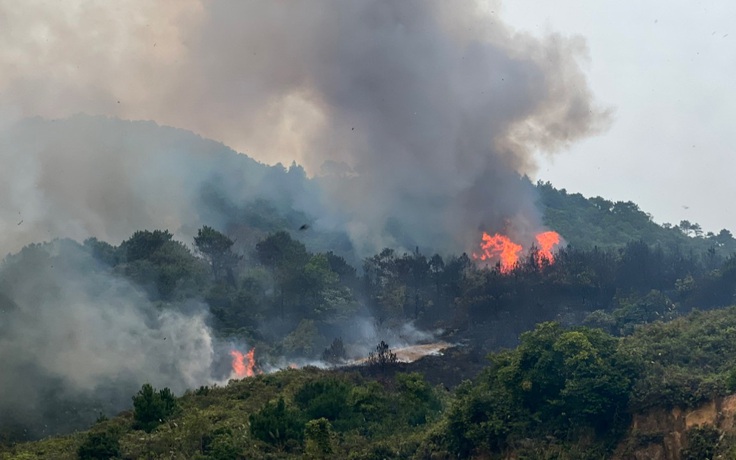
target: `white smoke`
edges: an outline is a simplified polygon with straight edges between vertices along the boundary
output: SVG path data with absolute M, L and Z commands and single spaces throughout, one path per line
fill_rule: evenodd
M 194 304 L 176 305 L 163 309 L 154 305 L 132 284 L 111 272 L 110 268 L 97 263 L 87 251 L 76 243 L 67 240 L 27 247 L 21 253 L 7 258 L 0 269 L 0 312 L 2 320 L 0 328 L 0 385 L 3 389 L 0 399 L 0 413 L 5 414 L 0 429 L 7 429 L 6 424 L 21 421 L 36 428 L 45 426 L 54 431 L 56 422 L 66 429 L 74 427 L 74 420 L 64 420 L 65 413 L 59 408 L 69 401 L 84 401 L 104 412 L 114 412 L 129 407 L 131 397 L 146 381 L 160 388 L 166 386 L 177 392 L 211 382 L 214 357 L 213 337 L 206 323 L 206 306 Z M 90 423 L 97 414 L 93 411 L 84 414 L 82 422 Z

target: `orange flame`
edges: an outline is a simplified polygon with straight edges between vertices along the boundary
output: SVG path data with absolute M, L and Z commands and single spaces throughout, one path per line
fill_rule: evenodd
M 480 246 L 483 251 L 480 255 L 473 253 L 472 256 L 474 259 L 484 261 L 494 259 L 500 260 L 500 271 L 503 273 L 509 273 L 514 267 L 518 261 L 520 252 L 523 250 L 522 246 L 512 241 L 509 237 L 499 234 L 490 235 L 483 231 L 482 240 Z
M 244 354 L 236 350 L 231 350 L 230 354 L 232 357 L 232 370 L 235 375 L 240 378 L 247 377 L 251 377 L 255 375 L 255 360 L 254 356 L 255 352 L 255 348 L 252 348 L 250 351 Z
M 522 245 L 516 243 L 507 236 L 499 234 L 490 235 L 483 231 L 482 239 L 480 246 L 482 250 L 481 254 L 472 253 L 472 257 L 476 260 L 487 261 L 491 260 L 499 262 L 501 273 L 506 274 L 510 273 L 516 265 L 523 250 Z M 554 261 L 553 249 L 560 243 L 561 239 L 560 235 L 556 232 L 552 231 L 548 231 L 537 234 L 535 238 L 538 246 L 535 262 L 540 266 L 544 263 L 552 264 Z
M 560 243 L 560 235 L 556 232 L 552 231 L 548 231 L 536 235 L 536 240 L 539 246 L 537 257 L 537 262 L 539 266 L 545 261 L 550 264 L 554 263 L 554 256 L 552 252 L 553 248 Z

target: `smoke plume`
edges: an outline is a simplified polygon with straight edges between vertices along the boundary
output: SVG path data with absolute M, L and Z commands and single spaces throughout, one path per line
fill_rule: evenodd
M 604 126 L 608 115 L 594 104 L 580 65 L 587 53 L 582 39 L 552 35 L 540 40 L 505 26 L 496 5 L 435 0 L 310 1 L 204 0 L 102 2 L 93 0 L 0 2 L 0 252 L 16 251 L 29 243 L 67 236 L 80 241 L 91 235 L 116 244 L 138 229 L 169 229 L 186 242 L 202 224 L 223 228 L 243 203 L 261 197 L 312 216 L 311 229 L 348 232 L 359 257 L 387 247 L 411 249 L 416 246 L 446 253 L 475 249 L 481 230 L 509 232 L 522 242 L 541 227 L 531 184 L 521 176 L 533 172 L 536 151 L 555 152 Z M 60 241 L 27 249 L 7 259 L 0 271 L 2 319 L 0 323 L 0 414 L 11 414 L 11 420 L 45 420 L 60 412 L 47 401 L 103 400 L 127 402 L 143 380 L 177 390 L 206 382 L 214 348 L 200 311 L 190 306 L 160 312 L 129 283 L 100 267 L 75 243 Z M 268 163 L 297 161 L 314 180 L 305 181 L 301 169 L 269 169 L 216 143 L 161 125 L 184 129 L 215 140 Z M 75 263 L 63 267 L 54 263 L 57 251 Z
M 130 399 L 145 381 L 159 387 L 167 386 L 176 392 L 211 382 L 215 344 L 205 323 L 206 307 L 198 305 L 176 305 L 166 309 L 156 308 L 139 289 L 98 262 L 82 246 L 69 240 L 58 240 L 52 243 L 28 246 L 15 255 L 7 257 L 0 268 L 0 362 L 3 370 L 0 374 L 0 385 L 3 389 L 0 399 L 0 433 L 23 429 L 32 431 L 14 434 L 20 437 L 54 433 L 57 429 L 85 428 L 101 413 L 111 414 L 130 406 Z
M 79 0 L 54 6 L 40 1 L 0 2 L 0 16 L 8 19 L 0 30 L 1 66 L 13 70 L 0 76 L 0 97 L 6 119 L 34 115 L 61 117 L 80 112 L 132 119 L 151 119 L 211 137 L 265 161 L 299 161 L 311 175 L 321 176 L 334 216 L 324 220 L 325 225 L 345 226 L 362 255 L 385 246 L 422 246 L 447 251 L 465 250 L 478 239 L 479 229 L 525 235 L 540 226 L 531 189 L 518 175 L 533 172 L 535 150 L 555 151 L 601 127 L 607 115 L 595 106 L 579 64 L 586 52 L 583 40 L 552 35 L 540 40 L 511 29 L 498 17 L 499 5 L 484 7 L 474 2 L 372 0 L 367 2 L 275 2 L 220 0 L 152 3 L 139 0 L 116 6 Z M 137 180 L 124 167 L 109 186 L 116 187 L 115 199 L 133 223 L 150 203 L 129 201 Z M 62 169 L 53 179 L 65 183 L 99 179 Z M 178 222 L 171 215 L 188 212 L 186 203 L 177 202 L 159 226 Z M 43 179 L 23 194 L 38 195 L 49 184 Z M 116 163 L 128 161 L 109 154 L 100 161 Z M 16 168 L 42 168 L 19 159 Z M 82 203 L 98 213 L 102 203 Z M 88 148 L 104 156 L 90 140 Z
M 318 212 L 320 198 L 316 192 L 300 188 L 304 182 L 295 172 L 280 167 L 270 168 L 235 152 L 221 144 L 200 138 L 187 131 L 161 127 L 151 122 L 125 122 L 113 119 L 77 115 L 61 121 L 50 121 L 38 118 L 25 119 L 0 129 L 0 161 L 4 166 L 0 171 L 0 252 L 5 253 L 19 250 L 23 245 L 58 237 L 70 238 L 80 241 L 92 236 L 116 245 L 139 229 L 168 229 L 177 233 L 181 240 L 191 242 L 199 227 L 209 225 L 224 229 L 234 216 L 234 211 L 257 198 L 267 199 L 276 208 L 297 208 L 313 214 Z

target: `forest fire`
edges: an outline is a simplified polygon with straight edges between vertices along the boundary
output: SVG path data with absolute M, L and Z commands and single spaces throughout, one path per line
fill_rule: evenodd
M 231 350 L 230 354 L 232 357 L 232 370 L 235 376 L 239 378 L 250 377 L 255 376 L 255 360 L 254 356 L 255 352 L 255 348 L 253 348 L 245 354 L 235 350 Z
M 508 236 L 497 233 L 493 235 L 483 232 L 480 248 L 483 249 L 481 253 L 472 253 L 473 259 L 483 261 L 498 261 L 501 273 L 506 274 L 512 271 L 516 265 L 523 250 L 523 246 L 511 240 Z M 537 247 L 536 261 L 539 266 L 545 263 L 552 264 L 554 261 L 553 248 L 559 244 L 561 239 L 559 234 L 553 231 L 547 231 L 537 234 L 535 238 Z
M 552 231 L 548 231 L 539 234 L 535 237 L 538 244 L 537 262 L 540 266 L 545 261 L 550 264 L 554 262 L 554 257 L 552 251 L 553 248 L 560 243 L 560 235 L 556 232 Z
M 480 255 L 475 253 L 471 254 L 474 259 L 484 261 L 498 259 L 500 263 L 500 269 L 502 273 L 507 273 L 511 271 L 518 261 L 519 253 L 523 250 L 522 246 L 513 242 L 509 237 L 499 234 L 495 234 L 492 236 L 483 231 L 482 240 L 480 246 L 483 251 Z

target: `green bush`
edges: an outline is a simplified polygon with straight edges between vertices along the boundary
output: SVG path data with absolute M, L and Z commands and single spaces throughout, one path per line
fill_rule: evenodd
M 555 323 L 542 323 L 534 330 L 521 335 L 521 344 L 516 349 L 491 356 L 492 366 L 484 371 L 475 385 L 465 384 L 456 391 L 457 398 L 447 417 L 446 441 L 448 448 L 461 456 L 467 456 L 477 451 L 498 451 L 508 447 L 511 439 L 531 437 L 554 436 L 574 440 L 575 434 L 593 430 L 603 436 L 617 436 L 628 420 L 616 414 L 625 414 L 634 377 L 633 371 L 617 350 L 619 340 L 598 329 L 579 328 L 568 330 Z
M 235 445 L 231 430 L 226 428 L 219 428 L 207 434 L 203 437 L 202 444 L 202 449 L 209 459 L 218 460 L 237 460 L 241 457 L 239 448 Z
M 118 458 L 120 455 L 120 449 L 119 438 L 117 434 L 106 431 L 104 432 L 95 432 L 89 433 L 84 441 L 78 448 L 77 453 L 80 460 L 107 460 L 113 458 Z
M 326 418 L 320 418 L 315 420 L 310 420 L 305 427 L 306 449 L 307 455 L 313 458 L 329 458 L 334 451 L 333 444 L 333 435 L 331 423 Z
M 315 419 L 324 418 L 332 422 L 349 416 L 350 410 L 348 406 L 348 398 L 351 390 L 350 385 L 343 381 L 333 378 L 326 378 L 308 382 L 301 387 L 295 395 L 294 400 L 298 407 L 304 411 L 307 419 Z
M 283 398 L 279 398 L 277 403 L 268 402 L 265 407 L 256 413 L 250 415 L 249 419 L 250 423 L 250 431 L 252 436 L 267 443 L 281 447 L 286 446 L 289 441 L 293 440 L 301 442 L 304 435 L 304 421 L 298 411 L 288 408 L 285 403 Z
M 168 387 L 159 391 L 155 390 L 150 384 L 144 384 L 139 392 L 133 397 L 134 413 L 134 428 L 150 432 L 174 413 L 176 409 L 177 405 L 176 399 Z
M 361 420 L 371 423 L 380 423 L 388 419 L 389 415 L 389 400 L 380 384 L 376 382 L 369 382 L 362 385 L 353 387 L 350 393 L 348 403 L 352 410 Z
M 736 369 L 732 369 L 727 374 L 725 383 L 727 391 L 732 392 L 736 392 Z
M 441 408 L 441 404 L 430 385 L 424 379 L 423 374 L 416 373 L 400 373 L 395 376 L 397 388 L 399 390 L 403 416 L 408 423 L 413 426 L 425 424 L 431 415 L 438 412 Z
M 718 429 L 709 425 L 689 429 L 686 433 L 687 446 L 682 451 L 682 460 L 709 460 L 713 458 L 717 449 L 720 437 L 720 433 Z

